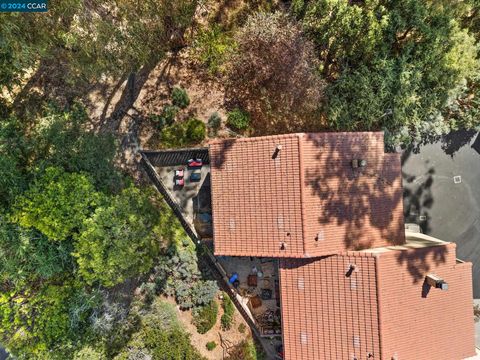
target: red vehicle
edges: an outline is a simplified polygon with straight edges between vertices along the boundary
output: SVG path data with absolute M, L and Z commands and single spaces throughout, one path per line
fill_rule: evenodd
M 202 167 L 203 163 L 202 159 L 192 159 L 188 160 L 188 167 Z

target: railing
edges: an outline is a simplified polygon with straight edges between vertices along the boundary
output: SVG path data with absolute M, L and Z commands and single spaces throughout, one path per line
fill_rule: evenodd
M 179 220 L 182 226 L 190 237 L 195 243 L 199 243 L 199 239 L 194 231 L 190 225 L 185 219 L 181 210 L 177 203 L 172 199 L 168 191 L 163 184 L 158 174 L 154 168 L 150 161 L 144 153 L 140 152 L 142 158 L 141 162 L 151 181 L 152 181 L 156 188 L 162 195 L 164 199 L 170 207 Z
M 228 294 L 238 310 L 250 327 L 254 335 L 260 343 L 262 337 L 254 321 L 241 304 L 236 297 L 236 293 L 231 284 L 229 283 L 226 272 L 207 246 L 199 241 L 199 239 L 187 221 L 186 221 L 180 208 L 171 197 L 170 194 L 163 184 L 150 159 L 154 161 L 157 166 L 170 166 L 178 165 L 178 163 L 172 164 L 170 159 L 182 159 L 182 163 L 184 163 L 194 156 L 186 150 L 179 150 L 186 152 L 180 157 L 176 157 L 172 155 L 163 156 L 166 152 L 144 151 L 140 151 L 142 159 L 141 163 L 150 179 L 156 188 L 162 195 L 164 199 L 170 207 L 191 239 L 197 244 L 199 244 L 207 255 L 207 259 L 211 267 L 214 271 L 220 283 L 223 290 Z M 201 158 L 207 164 L 209 160 L 208 155 L 208 149 L 195 149 L 197 155 L 204 150 L 207 152 L 207 157 L 198 156 L 195 158 Z
M 189 149 L 168 150 L 162 151 L 141 151 L 142 155 L 145 155 L 153 166 L 169 166 L 186 165 L 189 159 L 202 159 L 203 163 L 208 164 L 210 163 L 208 148 L 191 148 Z

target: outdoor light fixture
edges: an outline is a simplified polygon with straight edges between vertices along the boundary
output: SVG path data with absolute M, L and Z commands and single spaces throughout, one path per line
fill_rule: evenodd
M 437 288 L 438 288 L 445 291 L 448 290 L 448 285 L 443 279 L 436 275 L 432 274 L 428 274 L 426 277 L 426 283 L 432 287 Z

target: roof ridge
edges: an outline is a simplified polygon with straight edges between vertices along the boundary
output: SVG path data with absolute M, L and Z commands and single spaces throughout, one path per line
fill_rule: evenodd
M 305 193 L 304 189 L 305 179 L 303 159 L 303 138 L 306 133 L 297 133 L 298 147 L 299 170 L 300 186 L 300 202 L 302 230 L 302 236 L 303 252 L 305 257 L 308 257 L 307 253 L 306 238 L 306 224 Z

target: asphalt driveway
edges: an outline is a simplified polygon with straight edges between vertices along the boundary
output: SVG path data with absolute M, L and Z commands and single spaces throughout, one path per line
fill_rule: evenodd
M 453 132 L 435 142 L 405 151 L 402 157 L 402 169 L 404 192 L 404 209 L 406 221 L 419 224 L 425 233 L 446 241 L 454 241 L 457 245 L 457 257 L 473 263 L 473 276 L 474 298 L 480 298 L 480 136 L 478 132 L 470 131 Z

